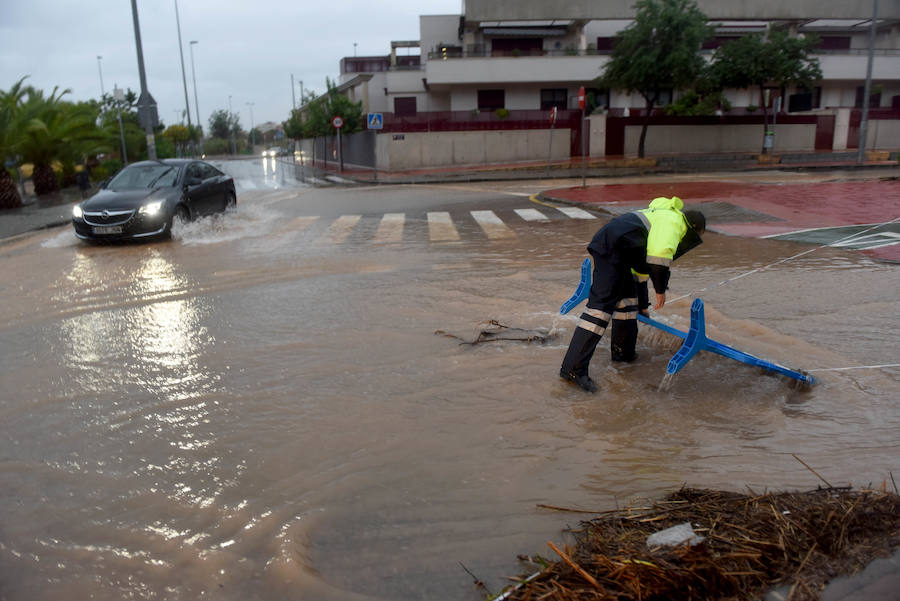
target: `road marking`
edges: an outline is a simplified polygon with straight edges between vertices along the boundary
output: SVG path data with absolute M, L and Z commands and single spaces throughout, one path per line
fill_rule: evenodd
M 442 241 L 453 241 L 461 239 L 459 234 L 452 222 L 449 212 L 428 212 L 427 217 L 429 228 L 429 234 L 431 241 L 439 242 Z
M 345 241 L 360 220 L 362 215 L 343 215 L 334 221 L 320 239 L 321 241 L 333 243 L 341 243 Z
M 832 247 L 844 247 L 853 248 L 859 250 L 867 250 L 900 244 L 900 234 L 892 232 L 884 232 L 851 238 L 831 244 Z
M 516 209 L 515 212 L 523 219 L 527 221 L 549 221 L 549 218 L 542 213 L 536 209 Z
M 596 219 L 596 217 L 590 213 L 579 208 L 575 207 L 556 207 L 557 209 L 565 214 L 571 218 L 576 219 Z
M 387 213 L 382 218 L 380 222 L 374 238 L 374 242 L 379 243 L 384 243 L 397 242 L 401 241 L 405 222 L 405 213 Z
M 473 217 L 489 238 L 494 239 L 511 237 L 515 236 L 514 232 L 492 211 L 488 210 L 479 210 L 470 212 Z

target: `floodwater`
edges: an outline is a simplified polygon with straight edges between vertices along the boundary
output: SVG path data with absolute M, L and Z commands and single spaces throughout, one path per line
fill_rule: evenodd
M 787 366 L 810 371 L 820 381 L 810 391 L 720 356 L 700 353 L 663 392 L 658 387 L 677 343 L 643 326 L 635 365 L 610 365 L 605 338 L 591 364 L 600 392 L 591 396 L 559 380 L 556 374 L 579 312 L 557 313 L 576 285 L 584 246 L 603 219 L 516 220 L 512 208 L 551 210 L 515 196 L 463 186 L 344 189 L 285 188 L 242 191 L 235 212 L 190 224 L 170 242 L 107 246 L 84 245 L 65 227 L 0 245 L 0 517 L 0 597 L 3 601 L 94 599 L 241 600 L 471 600 L 485 598 L 473 575 L 496 594 L 516 574 L 533 570 L 516 562 L 517 554 L 551 554 L 546 547 L 583 516 L 540 509 L 539 504 L 600 511 L 643 497 L 656 497 L 682 485 L 738 490 L 811 489 L 823 482 L 791 455 L 796 454 L 832 485 L 864 486 L 900 476 L 900 369 L 869 367 L 898 362 L 898 266 L 872 262 L 854 251 L 825 248 L 720 286 L 735 275 L 773 264 L 808 247 L 786 242 L 707 235 L 704 245 L 675 264 L 669 299 L 703 290 L 710 337 Z M 468 346 L 488 320 L 549 336 L 546 342 L 499 341 Z M 439 224 L 411 208 L 425 199 L 443 199 L 459 238 L 441 238 Z M 690 296 L 667 306 L 657 317 L 686 330 Z M 469 211 L 494 210 L 502 219 L 493 231 L 474 222 Z M 356 213 L 337 211 L 356 202 Z

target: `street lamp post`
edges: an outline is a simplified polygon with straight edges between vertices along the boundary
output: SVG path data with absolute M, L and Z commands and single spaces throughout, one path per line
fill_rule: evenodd
M 228 95 L 229 109 L 229 127 L 231 135 L 232 154 L 236 156 L 236 146 L 234 126 L 233 122 L 232 101 L 232 95 Z
M 294 81 L 294 77 L 292 73 L 291 75 L 291 79 L 292 101 L 292 108 L 296 110 L 296 101 L 295 94 Z
M 196 117 L 198 122 L 198 128 L 201 127 L 201 120 L 199 108 L 198 95 L 195 70 L 194 66 L 194 62 L 193 45 L 200 43 L 195 40 L 189 42 L 190 52 L 191 56 L 192 74 L 194 90 L 195 100 Z
M 98 55 L 97 57 L 98 65 L 98 69 L 100 81 L 101 93 L 101 102 L 103 96 L 105 93 L 103 81 L 102 70 L 102 65 L 101 61 L 103 56 Z
M 180 58 L 181 62 L 185 100 L 187 121 L 188 123 L 188 131 L 191 132 L 192 127 L 189 104 L 188 90 L 186 80 L 186 73 L 184 64 L 182 40 L 180 26 L 180 21 L 178 9 L 177 0 L 174 0 L 176 19 L 176 24 L 178 36 Z
M 253 112 L 252 108 L 255 103 L 247 102 L 247 106 L 249 107 L 250 116 L 250 120 L 251 132 L 250 130 L 251 138 L 251 154 L 253 151 L 253 146 L 255 146 L 255 137 L 253 117 Z
M 117 110 L 117 116 L 120 132 L 120 137 L 123 163 L 127 166 L 128 162 L 124 132 L 123 124 L 121 116 L 121 104 L 124 100 L 124 94 L 122 90 L 118 88 L 116 84 L 114 84 L 113 96 Z

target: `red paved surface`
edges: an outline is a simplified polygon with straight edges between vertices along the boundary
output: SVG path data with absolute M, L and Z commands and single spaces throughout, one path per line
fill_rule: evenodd
M 543 197 L 578 203 L 605 205 L 628 205 L 645 206 L 653 197 L 678 195 L 688 205 L 706 202 L 725 202 L 780 219 L 772 222 L 715 223 L 715 230 L 734 235 L 758 237 L 814 228 L 883 223 L 900 220 L 900 181 L 885 181 L 761 184 L 709 181 L 679 183 L 668 182 L 656 184 L 615 184 L 546 190 Z M 865 251 L 869 255 L 879 259 L 900 262 L 900 238 L 898 244 Z

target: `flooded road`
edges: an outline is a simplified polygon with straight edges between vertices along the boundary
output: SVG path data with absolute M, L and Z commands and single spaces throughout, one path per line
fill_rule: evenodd
M 0 245 L 0 328 L 0 596 L 4 601 L 92 599 L 345 600 L 482 599 L 465 567 L 496 593 L 521 570 L 517 554 L 547 554 L 545 543 L 580 517 L 541 510 L 536 504 L 603 510 L 682 486 L 742 489 L 814 488 L 820 481 L 790 455 L 794 452 L 833 484 L 864 486 L 900 473 L 900 368 L 867 368 L 899 361 L 898 266 L 872 262 L 853 250 L 828 248 L 776 265 L 808 247 L 796 243 L 707 234 L 704 245 L 675 264 L 669 298 L 704 290 L 709 337 L 794 368 L 809 370 L 820 380 L 809 392 L 720 356 L 701 354 L 683 369 L 668 392 L 657 390 L 676 342 L 642 328 L 635 365 L 610 365 L 607 339 L 602 340 L 590 370 L 601 391 L 589 396 L 556 377 L 579 311 L 561 317 L 557 310 L 575 289 L 585 245 L 607 216 L 539 205 L 528 200 L 547 182 L 315 189 L 280 180 L 271 186 L 240 186 L 236 211 L 187 225 L 170 242 L 95 247 L 78 242 L 69 228 L 59 228 Z M 489 320 L 549 336 L 544 344 L 510 341 L 468 345 Z M 654 315 L 686 330 L 690 296 Z M 722 286 L 723 281 L 766 265 L 767 269 Z

